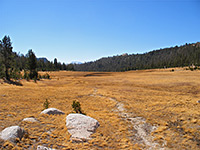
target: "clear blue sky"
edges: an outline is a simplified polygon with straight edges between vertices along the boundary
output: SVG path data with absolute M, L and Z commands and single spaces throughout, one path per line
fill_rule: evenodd
M 125 53 L 141 53 L 156 49 L 200 41 L 200 0 L 0 0 L 0 38 L 2 39 L 4 35 L 9 35 L 13 43 L 14 51 L 26 54 L 29 49 L 33 49 L 37 57 L 46 57 L 52 61 L 55 57 L 59 61 L 67 63 L 73 61 L 79 61 L 84 62 L 98 59 L 102 57 L 110 56 Z

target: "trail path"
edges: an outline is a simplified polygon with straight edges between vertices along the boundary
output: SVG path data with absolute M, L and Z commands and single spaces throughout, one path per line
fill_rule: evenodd
M 132 130 L 130 130 L 132 136 L 130 137 L 134 144 L 138 143 L 144 146 L 144 149 L 153 150 L 157 150 L 157 149 L 161 150 L 165 150 L 166 148 L 165 149 L 166 142 L 165 142 L 161 145 L 153 140 L 153 136 L 150 134 L 158 128 L 146 122 L 145 118 L 139 117 L 131 117 L 134 115 L 128 112 L 125 108 L 123 103 L 118 101 L 116 98 L 114 98 L 102 95 L 98 93 L 98 89 L 96 87 L 93 92 L 94 93 L 89 96 L 97 97 L 106 98 L 115 103 L 115 106 L 114 111 L 115 111 L 119 114 L 120 118 L 128 122 L 128 123 L 132 128 Z

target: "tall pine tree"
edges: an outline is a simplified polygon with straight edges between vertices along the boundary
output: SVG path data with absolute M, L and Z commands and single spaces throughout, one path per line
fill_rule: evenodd
M 56 71 L 58 69 L 58 65 L 57 58 L 55 58 L 54 61 L 54 67 Z
M 13 53 L 12 50 L 13 49 L 10 37 L 8 36 L 3 36 L 5 37 L 1 40 L 3 41 L 0 41 L 0 53 L 2 58 L 2 62 L 1 62 L 3 65 L 5 73 L 5 76 L 7 80 L 10 80 L 9 70 L 11 67 L 13 59 L 12 58 Z
M 27 55 L 28 59 L 28 68 L 30 71 L 30 75 L 29 73 L 30 79 L 36 78 L 37 80 L 38 74 L 36 68 L 37 70 L 37 60 L 35 55 L 33 51 L 31 50 L 29 50 Z

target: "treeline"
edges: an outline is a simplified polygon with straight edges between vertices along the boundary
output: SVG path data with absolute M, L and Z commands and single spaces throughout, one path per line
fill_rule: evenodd
M 72 64 L 68 64 L 62 63 L 62 64 L 56 60 L 58 59 L 56 58 L 55 57 L 54 61 L 50 61 L 45 58 L 37 58 L 37 70 L 40 71 L 52 71 L 67 70 L 71 70 L 73 71 L 74 69 L 74 65 Z M 27 68 L 27 53 L 26 55 L 20 54 L 16 54 L 18 53 L 13 52 L 14 60 L 14 67 L 20 69 L 18 70 L 23 70 Z
M 4 77 L 8 80 L 10 80 L 10 78 L 15 78 L 13 79 L 21 78 L 21 72 L 24 72 L 24 76 L 27 78 L 33 79 L 34 78 L 38 79 L 40 77 L 37 72 L 40 71 L 49 71 L 68 70 L 74 70 L 74 66 L 73 64 L 69 64 L 67 65 L 64 63 L 60 64 L 62 63 L 58 62 L 56 58 L 55 58 L 53 62 L 49 61 L 45 58 L 36 58 L 35 53 L 31 50 L 30 49 L 26 55 L 20 54 L 15 53 L 17 52 L 13 52 L 13 49 L 11 40 L 9 36 L 3 36 L 5 37 L 1 40 L 0 41 L 0 78 L 4 78 Z
M 181 67 L 193 65 L 198 66 L 200 65 L 200 43 L 198 42 L 199 43 L 190 44 L 186 44 L 179 47 L 178 46 L 156 50 L 147 53 L 141 54 L 134 54 L 130 55 L 126 54 L 123 55 L 104 58 L 102 58 L 96 61 L 77 65 L 75 65 L 75 70 L 80 71 L 125 71 L 134 70 L 147 69 L 164 68 L 177 67 Z

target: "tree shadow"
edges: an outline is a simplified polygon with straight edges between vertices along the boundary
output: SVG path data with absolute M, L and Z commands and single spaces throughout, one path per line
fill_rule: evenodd
M 3 81 L 4 79 L 4 83 L 10 84 L 18 86 L 23 86 L 23 85 L 20 81 L 16 81 L 8 80 L 4 78 Z

